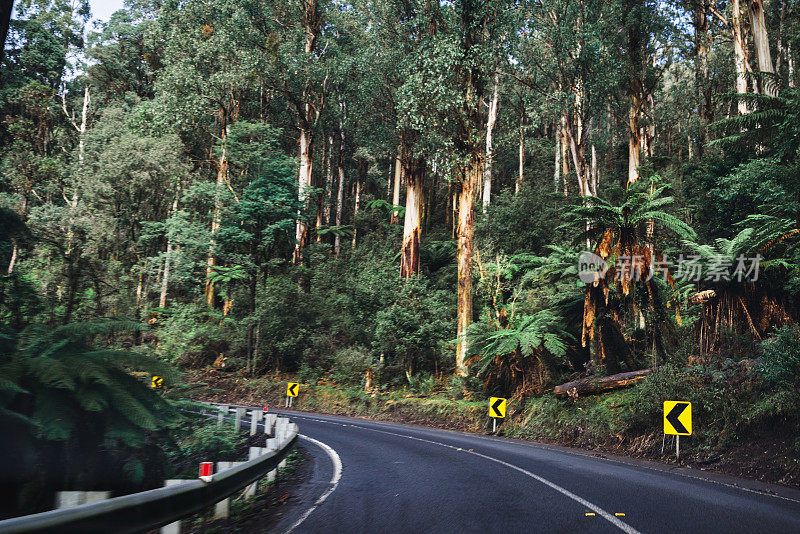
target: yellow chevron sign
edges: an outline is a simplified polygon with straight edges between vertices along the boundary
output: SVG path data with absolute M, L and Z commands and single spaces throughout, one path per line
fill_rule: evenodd
M 692 407 L 690 402 L 682 401 L 664 401 L 663 406 L 663 417 L 664 433 L 670 435 L 692 435 Z
M 158 376 L 153 376 L 151 380 L 151 388 L 155 389 L 159 389 L 162 388 L 163 382 L 163 378 Z
M 287 391 L 286 395 L 290 397 L 296 397 L 298 396 L 299 388 L 299 383 L 288 383 L 287 386 Z
M 491 397 L 489 404 L 489 416 L 496 418 L 504 418 L 506 414 L 506 406 L 507 398 Z

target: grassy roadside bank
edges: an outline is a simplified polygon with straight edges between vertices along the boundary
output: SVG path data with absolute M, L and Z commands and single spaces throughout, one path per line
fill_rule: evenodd
M 800 488 L 800 443 L 796 419 L 774 407 L 779 399 L 744 399 L 739 391 L 740 402 L 756 403 L 749 413 L 741 413 L 741 406 L 733 406 L 726 392 L 712 388 L 690 389 L 692 377 L 683 375 L 677 385 L 672 377 L 659 373 L 632 388 L 571 400 L 545 396 L 510 400 L 506 418 L 497 429 L 500 435 L 675 464 L 674 443 L 667 437 L 665 452 L 661 455 L 662 439 L 661 403 L 664 398 L 692 400 L 695 411 L 695 434 L 681 440 L 681 465 Z M 300 410 L 430 426 L 439 428 L 487 433 L 491 427 L 485 398 L 477 394 L 454 398 L 452 392 L 434 385 L 425 392 L 394 390 L 367 393 L 360 387 L 348 387 L 322 381 L 316 384 L 303 384 L 293 407 Z M 273 376 L 251 379 L 222 372 L 194 371 L 186 377 L 195 384 L 194 398 L 204 400 L 280 408 L 284 404 L 286 381 L 296 381 L 295 377 Z

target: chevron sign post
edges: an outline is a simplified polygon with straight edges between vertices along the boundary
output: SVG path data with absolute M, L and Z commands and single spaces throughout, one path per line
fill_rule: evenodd
M 690 402 L 682 401 L 664 401 L 663 406 L 663 415 L 664 435 L 676 435 L 676 456 L 679 460 L 679 440 L 682 435 L 686 436 L 692 434 L 692 407 Z
M 489 415 L 492 419 L 493 423 L 493 433 L 496 432 L 496 422 L 498 418 L 505 418 L 506 412 L 506 405 L 507 399 L 499 397 L 491 397 L 489 403 Z

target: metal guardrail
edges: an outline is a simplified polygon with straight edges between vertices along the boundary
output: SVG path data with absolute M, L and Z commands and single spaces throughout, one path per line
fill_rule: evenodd
M 259 456 L 240 465 L 213 475 L 210 482 L 197 479 L 180 484 L 113 498 L 100 502 L 44 512 L 0 521 L 0 533 L 7 534 L 44 532 L 51 533 L 135 533 L 148 531 L 196 514 L 243 489 L 277 467 L 298 440 L 296 429 L 283 442 L 278 444 L 278 449 Z

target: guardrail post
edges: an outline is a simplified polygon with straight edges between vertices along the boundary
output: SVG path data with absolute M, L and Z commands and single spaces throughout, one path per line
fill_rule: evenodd
M 268 413 L 264 415 L 264 430 L 265 434 L 270 434 L 268 435 L 273 436 L 273 428 L 277 419 L 277 414 L 272 414 Z
M 56 509 L 67 508 L 107 500 L 110 496 L 110 491 L 60 491 L 56 493 Z
M 172 523 L 163 526 L 160 530 L 160 534 L 180 534 L 181 521 L 177 521 Z M 189 479 L 168 479 L 164 481 L 164 487 L 177 485 L 192 481 Z
M 214 519 L 223 518 L 229 518 L 230 498 L 227 498 L 215 504 L 214 515 Z M 216 472 L 218 473 L 232 467 L 233 462 L 225 461 L 221 461 L 216 463 Z
M 258 479 L 245 489 L 245 498 L 248 499 L 252 498 L 255 495 L 258 483 Z M 249 447 L 249 460 L 252 460 L 263 454 L 263 448 L 259 447 Z
M 217 422 L 218 426 L 222 426 L 223 423 L 226 416 L 228 412 L 228 407 L 226 406 L 222 405 L 217 407 L 219 411 L 217 417 Z
M 289 419 L 285 418 L 278 418 L 276 422 L 276 427 L 275 436 L 277 440 L 276 448 L 280 447 L 286 439 L 288 435 L 289 431 Z M 286 460 L 284 459 L 279 463 L 278 468 L 286 468 Z
M 242 429 L 241 428 L 242 419 L 245 413 L 245 409 L 243 408 L 236 408 L 235 411 L 235 424 L 234 422 L 235 431 L 238 432 Z
M 267 452 L 274 451 L 278 449 L 278 438 L 270 438 L 266 440 L 266 446 L 265 448 Z M 267 481 L 270 482 L 276 481 L 277 469 L 273 469 L 267 473 Z
M 250 435 L 252 436 L 256 434 L 258 426 L 263 414 L 259 411 L 253 410 L 251 412 L 251 416 Z

